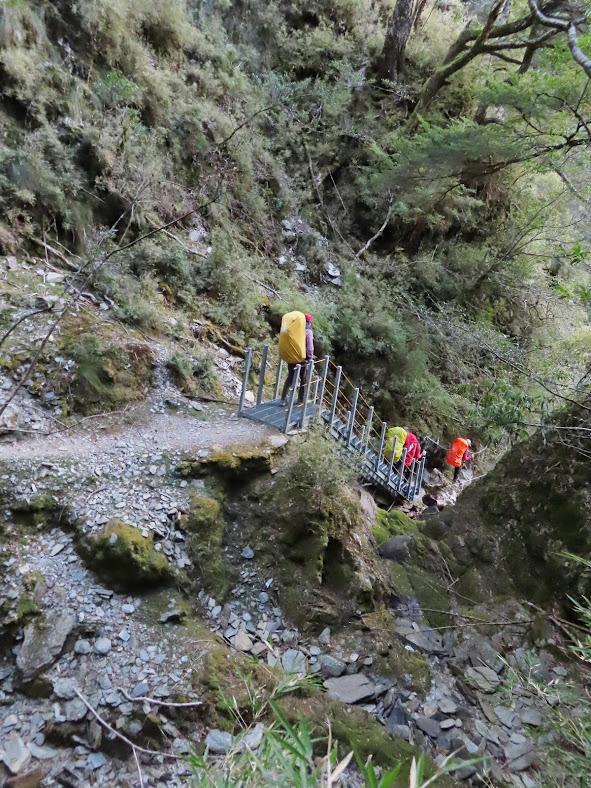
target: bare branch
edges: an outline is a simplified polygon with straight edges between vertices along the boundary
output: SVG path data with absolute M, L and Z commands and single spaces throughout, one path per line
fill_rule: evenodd
M 202 702 L 198 701 L 192 702 L 174 702 L 162 701 L 143 696 L 139 697 L 133 697 L 126 692 L 123 688 L 119 687 L 116 689 L 123 694 L 130 702 L 145 702 L 156 705 L 174 708 L 184 708 L 197 707 L 202 705 Z
M 392 214 L 393 208 L 393 197 L 390 193 L 389 201 L 389 205 L 388 209 L 387 214 L 380 228 L 366 243 L 359 251 L 356 255 L 357 258 L 361 257 L 375 240 L 380 237 L 386 228 L 388 224 Z
M 22 316 L 16 321 L 11 326 L 0 339 L 0 347 L 1 347 L 13 331 L 26 319 L 35 315 L 52 311 L 54 305 L 49 305 L 51 306 L 47 307 L 27 313 Z
M 45 242 L 33 236 L 30 236 L 30 240 L 39 245 L 59 259 L 62 263 L 72 270 L 74 271 L 78 271 L 78 266 L 67 259 L 63 253 L 57 250 Z
M 591 78 L 591 59 L 582 50 L 579 44 L 578 35 L 575 23 L 573 21 L 568 28 L 568 43 L 572 56 L 576 63 L 581 66 L 587 75 L 587 76 Z
M 591 58 L 586 55 L 580 47 L 578 36 L 577 25 L 585 21 L 584 17 L 580 17 L 575 19 L 566 19 L 559 17 L 546 15 L 540 9 L 536 0 L 528 0 L 528 4 L 532 12 L 536 18 L 542 25 L 552 28 L 556 31 L 562 31 L 567 33 L 568 45 L 572 56 L 576 63 L 581 66 L 587 75 L 591 78 Z

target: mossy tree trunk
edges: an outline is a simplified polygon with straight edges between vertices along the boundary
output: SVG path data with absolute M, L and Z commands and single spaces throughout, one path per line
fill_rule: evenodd
M 389 22 L 384 45 L 378 65 L 378 71 L 381 78 L 393 82 L 397 82 L 403 69 L 405 52 L 415 16 L 415 2 L 411 0 L 397 0 Z

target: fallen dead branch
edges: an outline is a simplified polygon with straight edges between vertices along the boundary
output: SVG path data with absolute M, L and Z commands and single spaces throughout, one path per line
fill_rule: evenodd
M 143 696 L 139 697 L 133 697 L 126 692 L 123 688 L 119 687 L 116 689 L 125 696 L 130 702 L 146 702 L 155 705 L 176 708 L 188 708 L 201 706 L 202 702 L 198 701 L 190 702 L 179 702 L 163 701 Z
M 131 748 L 137 767 L 140 783 L 143 787 L 143 782 L 141 770 L 137 753 L 142 753 L 147 755 L 154 756 L 176 760 L 182 760 L 181 756 L 171 753 L 144 748 L 136 744 L 124 735 L 111 726 L 94 708 L 78 689 L 74 687 L 74 691 L 77 696 L 96 719 L 100 725 L 101 725 L 115 736 L 125 743 Z

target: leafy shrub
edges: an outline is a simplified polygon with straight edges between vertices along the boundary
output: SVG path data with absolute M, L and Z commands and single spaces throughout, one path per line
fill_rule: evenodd
M 220 396 L 222 392 L 220 380 L 215 370 L 212 355 L 203 350 L 192 357 L 181 351 L 175 351 L 167 361 L 167 367 L 171 373 L 177 386 L 188 394 L 203 394 L 209 396 Z
M 83 333 L 75 337 L 67 339 L 62 348 L 62 353 L 74 361 L 73 378 L 65 375 L 61 382 L 63 393 L 69 395 L 74 408 L 85 413 L 93 413 L 112 410 L 142 398 L 151 380 L 153 363 L 153 358 L 147 345 L 138 343 L 106 340 L 94 334 Z

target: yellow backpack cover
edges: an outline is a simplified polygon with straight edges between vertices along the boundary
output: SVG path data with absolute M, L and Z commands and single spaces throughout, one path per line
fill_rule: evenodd
M 285 362 L 289 364 L 297 364 L 303 362 L 306 357 L 306 345 L 305 338 L 306 322 L 305 315 L 297 310 L 283 315 L 279 337 L 278 348 L 280 358 Z

